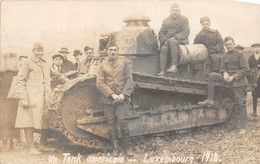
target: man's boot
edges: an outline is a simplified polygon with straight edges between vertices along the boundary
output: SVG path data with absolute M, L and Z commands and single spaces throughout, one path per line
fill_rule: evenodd
M 119 147 L 118 142 L 117 133 L 113 132 L 110 132 L 110 138 L 113 146 L 113 150 L 112 155 L 114 156 L 118 156 L 119 154 Z
M 127 156 L 132 157 L 134 155 L 132 147 L 132 143 L 131 143 L 129 130 L 123 132 L 122 130 L 122 138 L 124 146 L 124 149 Z

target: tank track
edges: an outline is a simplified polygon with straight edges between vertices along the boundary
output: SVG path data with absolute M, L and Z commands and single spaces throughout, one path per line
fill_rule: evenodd
M 52 109 L 56 112 L 58 122 L 55 129 L 61 132 L 74 144 L 83 146 L 89 148 L 97 149 L 103 151 L 107 150 L 111 148 L 107 140 L 103 138 L 90 133 L 85 137 L 79 137 L 75 136 L 67 130 L 62 120 L 62 115 L 60 107 L 66 97 L 65 92 L 69 93 L 73 90 L 73 86 L 77 85 L 81 82 L 85 83 L 89 81 L 92 84 L 95 80 L 95 76 L 91 75 L 74 79 L 70 84 L 61 88 L 55 92 L 55 97 L 52 105 Z M 205 90 L 208 82 L 196 82 L 188 80 L 183 79 L 179 79 L 164 77 L 150 75 L 146 75 L 137 73 L 133 73 L 134 81 L 139 82 L 154 82 L 158 84 L 173 85 L 173 84 L 179 86 L 187 88 Z M 165 112 L 171 110 L 197 110 L 201 108 L 215 108 L 214 106 L 208 107 L 210 106 L 203 106 L 187 104 L 186 105 L 174 107 L 167 107 L 166 105 L 164 109 L 160 108 L 156 108 L 151 111 L 144 111 L 139 113 L 141 116 L 146 114 L 151 115 Z M 227 102 L 222 107 L 230 110 L 224 122 L 228 119 L 232 112 L 233 105 L 232 102 Z M 168 134 L 170 132 L 160 132 L 160 135 L 164 134 Z M 176 90 L 176 92 L 182 92 L 177 90 Z M 197 94 L 194 92 L 190 94 Z M 204 126 L 203 124 L 198 126 Z M 134 138 L 139 138 L 138 136 Z M 218 85 L 224 87 L 224 86 Z

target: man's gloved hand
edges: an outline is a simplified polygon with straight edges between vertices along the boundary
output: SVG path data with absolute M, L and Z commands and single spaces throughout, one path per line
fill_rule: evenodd
M 227 83 L 230 77 L 227 72 L 224 72 L 223 75 L 224 80 L 225 80 Z
M 227 82 L 232 82 L 234 78 L 232 77 L 234 76 L 230 76 Z
M 121 95 L 120 93 L 118 102 L 121 103 L 124 101 L 125 97 L 122 93 Z

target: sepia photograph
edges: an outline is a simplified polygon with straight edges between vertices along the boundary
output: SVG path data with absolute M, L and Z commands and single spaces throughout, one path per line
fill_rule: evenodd
M 260 2 L 251 0 L 13 0 L 0 0 L 0 7 L 0 164 L 56 164 L 83 163 L 103 164 L 115 163 L 130 164 L 134 163 L 179 164 L 260 164 L 260 156 L 260 84 Z

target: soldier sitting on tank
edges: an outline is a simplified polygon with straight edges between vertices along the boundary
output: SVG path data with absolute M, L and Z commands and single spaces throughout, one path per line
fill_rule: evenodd
M 190 29 L 188 19 L 187 17 L 180 15 L 180 9 L 179 5 L 174 3 L 175 4 L 172 4 L 170 12 L 172 14 L 164 20 L 161 28 L 159 32 L 159 39 L 161 48 L 160 53 L 160 71 L 159 76 L 163 76 L 164 75 L 166 71 L 167 61 L 169 54 L 171 55 L 171 65 L 167 72 L 176 72 L 177 70 L 178 57 L 179 53 L 179 49 L 178 45 L 182 45 L 189 44 L 189 42 L 188 37 L 190 33 Z
M 224 56 L 221 65 L 220 73 L 217 73 L 213 72 L 209 74 L 208 87 L 208 98 L 204 101 L 197 104 L 204 105 L 213 105 L 214 101 L 215 85 L 219 83 L 222 84 L 227 84 L 233 87 L 232 88 L 234 98 L 234 102 L 235 116 L 237 116 L 240 118 L 236 118 L 241 122 L 238 125 L 244 126 L 246 123 L 247 114 L 246 109 L 246 95 L 247 97 L 246 88 L 247 85 L 246 80 L 246 76 L 249 70 L 244 54 L 234 49 L 234 40 L 233 38 L 228 36 L 224 40 L 224 44 L 227 50 L 227 52 Z
M 253 99 L 253 111 L 252 115 L 253 117 L 257 117 L 257 98 L 260 97 L 260 78 L 259 74 L 260 66 L 260 43 L 257 43 L 250 46 L 254 49 L 254 53 L 250 56 L 248 60 L 250 70 L 249 77 L 248 75 L 249 82 L 251 86 L 252 95 Z
M 196 36 L 194 40 L 194 44 L 201 44 L 205 45 L 208 51 L 207 67 L 207 71 L 208 73 L 212 72 L 216 72 L 218 73 L 220 69 L 220 66 L 224 52 L 224 45 L 223 40 L 218 30 L 211 29 L 210 26 L 211 25 L 210 18 L 206 16 L 205 16 L 200 19 L 200 24 L 201 22 L 202 29 Z M 196 64 L 192 66 L 191 65 L 191 70 L 198 71 L 203 69 L 203 64 Z
M 107 45 L 107 54 L 108 56 L 106 60 L 100 64 L 97 74 L 97 80 L 96 84 L 97 88 L 102 94 L 101 100 L 104 105 L 104 110 L 105 116 L 108 120 L 110 138 L 112 142 L 113 146 L 113 155 L 118 155 L 119 153 L 117 126 L 117 122 L 119 125 L 121 130 L 122 138 L 124 145 L 126 155 L 132 156 L 133 154 L 131 147 L 130 138 L 130 133 L 127 124 L 126 117 L 128 113 L 130 106 L 130 95 L 132 94 L 134 86 L 132 74 L 127 62 L 123 60 L 118 57 L 119 47 L 114 43 L 112 42 Z

